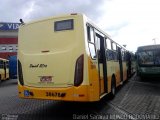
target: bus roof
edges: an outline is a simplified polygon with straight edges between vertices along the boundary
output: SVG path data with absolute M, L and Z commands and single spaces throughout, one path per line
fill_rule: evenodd
M 78 15 L 84 16 L 83 15 L 85 14 L 79 13 L 72 13 L 70 14 L 64 14 L 53 16 L 48 17 L 44 18 L 31 21 L 27 23 L 22 24 L 21 26 L 26 25 L 28 25 L 40 22 L 50 20 L 56 18 L 64 18 L 69 16 Z
M 137 52 L 139 52 L 149 50 L 153 50 L 160 49 L 160 44 L 156 44 L 158 45 L 153 45 L 141 46 L 137 48 Z

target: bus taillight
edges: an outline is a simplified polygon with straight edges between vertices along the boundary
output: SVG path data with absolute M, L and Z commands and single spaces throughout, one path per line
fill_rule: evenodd
M 74 82 L 74 86 L 79 86 L 83 81 L 83 73 L 84 59 L 84 55 L 83 54 L 77 59 L 76 63 L 75 72 Z
M 19 81 L 21 85 L 24 85 L 23 76 L 22 70 L 22 66 L 19 60 L 18 61 L 18 75 Z

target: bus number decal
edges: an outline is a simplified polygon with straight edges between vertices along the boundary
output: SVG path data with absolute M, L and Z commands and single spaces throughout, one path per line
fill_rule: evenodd
M 53 92 L 46 92 L 46 96 L 49 97 L 65 97 L 66 93 Z

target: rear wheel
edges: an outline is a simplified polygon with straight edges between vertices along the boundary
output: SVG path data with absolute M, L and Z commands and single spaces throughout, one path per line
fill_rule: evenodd
M 114 97 L 116 93 L 116 82 L 115 77 L 112 77 L 111 84 L 111 91 L 110 96 L 111 94 L 111 98 L 115 98 Z

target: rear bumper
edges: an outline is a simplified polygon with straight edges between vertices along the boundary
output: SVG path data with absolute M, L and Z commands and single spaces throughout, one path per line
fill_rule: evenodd
M 78 87 L 73 87 L 75 86 L 63 88 L 39 88 L 24 86 L 18 85 L 19 97 L 21 98 L 38 99 L 44 99 L 53 100 L 70 101 L 94 101 L 89 99 L 88 90 L 88 86 L 86 85 L 82 85 Z
M 160 67 L 139 67 L 137 70 L 137 75 L 144 77 L 159 77 L 160 75 Z

